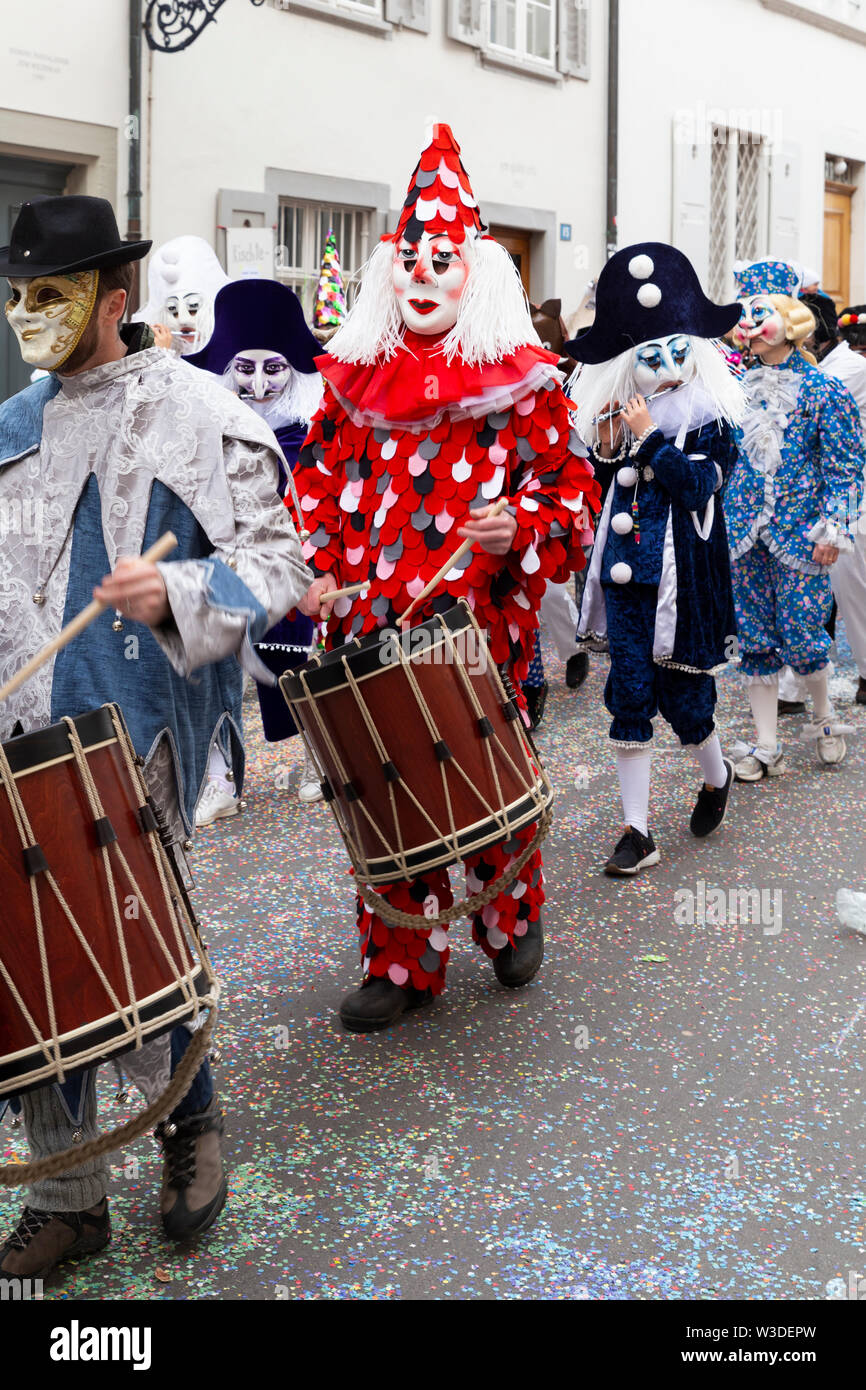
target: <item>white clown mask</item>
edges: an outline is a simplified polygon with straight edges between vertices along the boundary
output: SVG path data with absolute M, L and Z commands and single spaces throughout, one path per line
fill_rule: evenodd
M 10 277 L 9 283 L 12 293 L 5 306 L 6 316 L 19 341 L 22 358 L 30 366 L 47 371 L 56 370 L 70 357 L 78 344 L 91 317 L 96 301 L 98 285 L 98 270 L 89 270 L 65 275 L 46 275 L 29 278 Z
M 456 323 L 459 305 L 469 272 L 462 246 L 454 243 L 444 234 L 429 235 L 426 231 L 418 242 L 410 243 L 404 236 L 397 245 L 392 268 L 392 281 L 401 315 L 407 327 L 415 333 L 432 336 L 450 331 Z
M 661 391 L 686 384 L 694 377 L 696 369 L 695 355 L 688 335 L 680 333 L 645 342 L 635 347 L 633 361 L 633 375 L 638 393 L 646 397 Z
M 236 355 L 232 365 L 232 374 L 235 387 L 240 396 L 260 402 L 277 396 L 286 388 L 292 377 L 292 368 L 283 355 L 268 349 L 248 349 Z
M 736 345 L 741 348 L 748 348 L 753 354 L 760 356 L 765 352 L 779 346 L 786 339 L 786 327 L 783 317 L 769 295 L 764 294 L 749 297 L 741 300 L 741 319 L 733 331 L 733 338 Z

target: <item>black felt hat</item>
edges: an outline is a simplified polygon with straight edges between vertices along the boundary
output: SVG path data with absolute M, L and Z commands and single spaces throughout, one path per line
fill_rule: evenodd
M 150 251 L 151 241 L 126 242 L 121 239 L 112 205 L 105 199 L 82 195 L 36 198 L 23 204 L 12 230 L 10 245 L 0 249 L 0 276 L 31 278 L 44 275 L 59 275 L 94 269 L 105 268 L 140 259 Z
M 579 362 L 594 364 L 604 362 L 643 342 L 680 333 L 707 338 L 723 337 L 740 320 L 740 304 L 717 305 L 705 295 L 692 264 L 682 252 L 669 244 L 649 242 L 634 245 L 617 252 L 603 268 L 597 284 L 595 321 L 589 331 L 564 345 L 563 351 Z

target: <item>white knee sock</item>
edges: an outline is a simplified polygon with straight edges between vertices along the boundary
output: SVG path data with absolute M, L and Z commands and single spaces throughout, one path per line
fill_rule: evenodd
M 833 711 L 829 698 L 828 687 L 828 670 L 826 667 L 819 671 L 809 674 L 805 678 L 812 701 L 814 722 L 819 723 L 824 721 L 832 715 Z
M 719 739 L 717 734 L 713 734 L 711 738 L 700 746 L 691 746 L 703 772 L 705 781 L 712 788 L 723 788 L 727 779 L 728 771 L 724 763 Z
M 635 829 L 645 836 L 648 832 L 648 811 L 651 759 L 651 753 L 648 747 L 644 749 L 621 749 L 617 751 L 617 770 L 623 807 L 624 823 Z
M 762 748 L 774 754 L 777 746 L 778 680 L 774 679 L 772 683 L 754 682 L 749 687 L 749 697 L 757 735 L 756 742 Z
M 215 743 L 210 750 L 208 766 L 208 780 L 215 780 L 220 782 L 226 791 L 233 793 L 234 789 L 233 783 L 229 779 L 230 770 L 224 754 L 219 744 Z

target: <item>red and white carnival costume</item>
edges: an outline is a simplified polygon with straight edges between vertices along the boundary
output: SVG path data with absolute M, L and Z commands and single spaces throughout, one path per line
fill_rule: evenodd
M 294 475 L 308 532 L 303 556 L 314 573 L 334 576 L 341 587 L 370 579 L 370 588 L 361 598 L 338 600 L 326 630 L 329 648 L 395 623 L 457 546 L 471 509 L 484 507 L 506 494 L 517 528 L 507 556 L 471 550 L 415 615 L 418 622 L 466 597 L 486 634 L 494 662 L 506 668 L 518 690 L 531 660 L 539 606 L 547 582 L 561 583 L 583 564 L 582 544 L 588 543 L 588 507 L 598 490 L 570 420 L 554 355 L 530 340 L 496 361 L 470 366 L 458 356 L 447 364 L 441 334 L 430 336 L 405 330 L 400 349 L 388 360 L 364 365 L 324 356 L 316 360 L 325 382 L 323 406 L 315 418 Z M 444 228 L 452 243 L 482 230 L 471 188 L 449 128 L 439 125 L 415 172 L 394 242 L 410 237 L 420 195 L 430 209 L 424 230 Z M 449 951 L 444 926 L 424 931 L 390 927 L 359 899 L 358 919 L 365 970 L 402 986 L 441 993 Z M 511 887 L 473 919 L 473 936 L 490 958 L 521 937 L 538 917 L 544 898 L 540 851 L 533 854 Z M 447 870 L 437 870 L 381 890 L 393 906 L 420 915 L 432 895 L 438 912 L 452 903 Z M 529 826 L 508 842 L 466 859 L 467 889 L 476 893 L 500 873 L 531 839 L 536 826 Z

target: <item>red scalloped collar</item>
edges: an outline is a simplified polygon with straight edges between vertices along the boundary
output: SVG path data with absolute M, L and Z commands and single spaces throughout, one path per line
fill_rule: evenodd
M 456 358 L 448 365 L 440 349 L 444 335 L 428 336 L 415 334 L 407 330 L 403 337 L 404 350 L 396 353 L 388 362 L 369 366 L 341 362 L 326 354 L 315 358 L 317 367 L 341 401 L 367 416 L 395 422 L 418 424 L 440 416 L 448 409 L 467 403 L 493 389 L 514 390 L 516 400 L 524 393 L 520 387 L 540 364 L 558 365 L 558 356 L 535 344 L 525 344 L 499 362 L 470 367 Z

